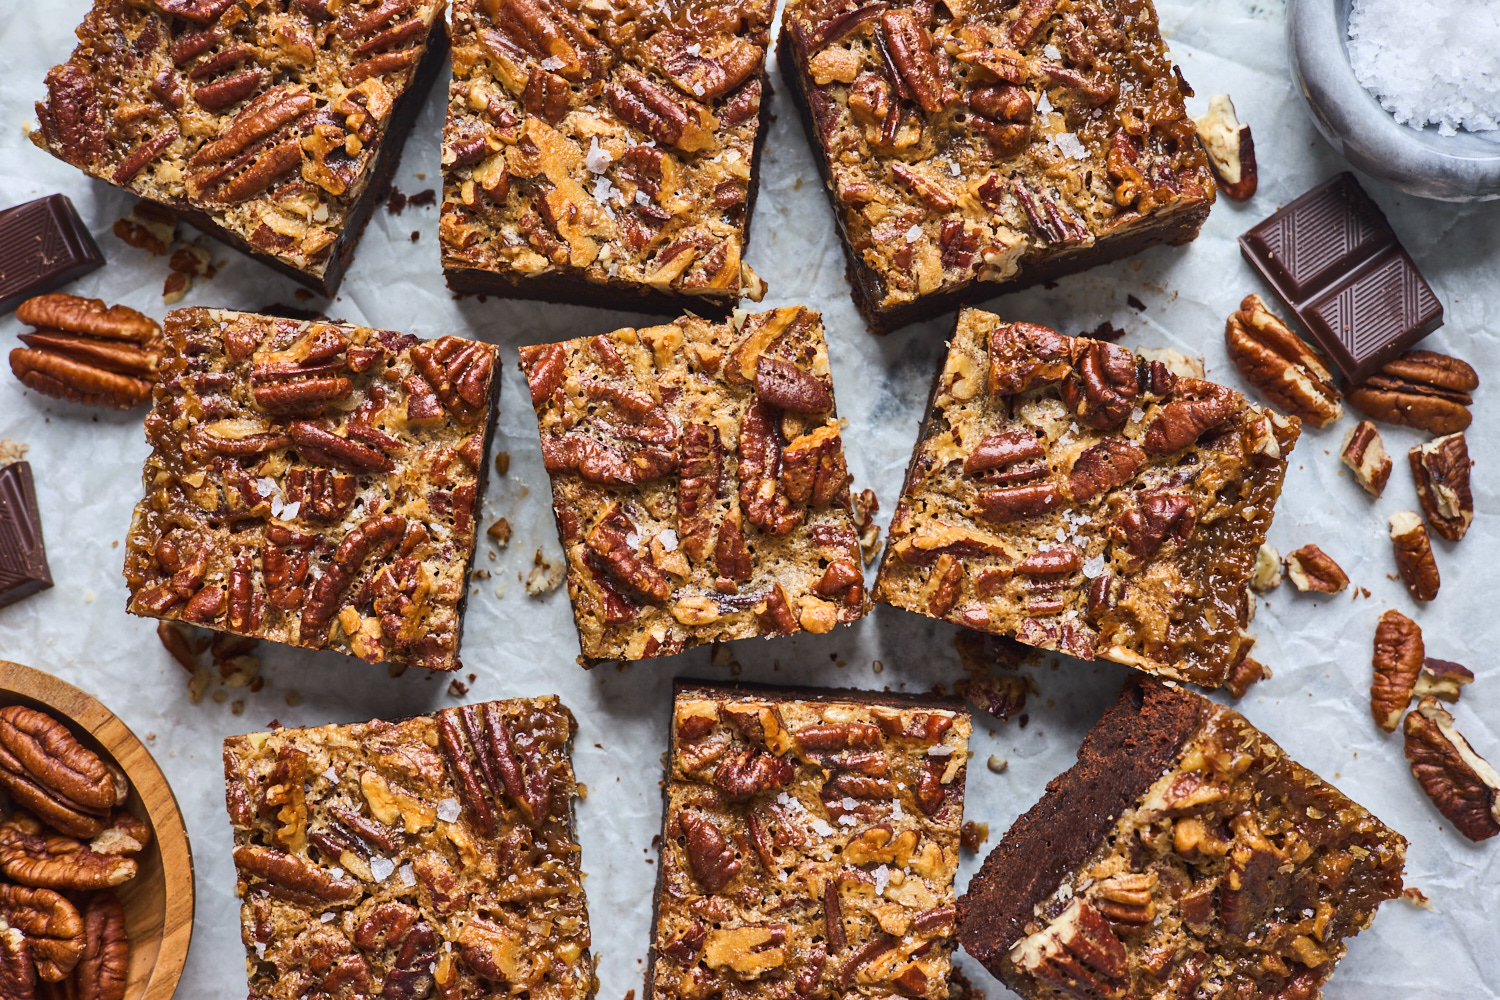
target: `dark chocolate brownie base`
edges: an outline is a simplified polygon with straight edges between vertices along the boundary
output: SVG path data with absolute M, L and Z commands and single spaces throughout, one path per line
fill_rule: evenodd
M 820 173 L 846 259 L 846 276 L 856 308 L 872 333 L 884 335 L 911 324 L 931 319 L 959 308 L 1127 257 L 1159 244 L 1182 245 L 1195 239 L 1212 206 L 1206 202 L 1193 203 L 1189 208 L 1154 217 L 1149 226 L 1118 235 L 1106 235 L 1089 247 L 1025 260 L 1016 277 L 1004 282 L 977 281 L 947 293 L 929 295 L 893 309 L 879 311 L 880 286 L 876 274 L 853 251 L 839 206 L 836 186 L 819 138 L 789 32 L 783 31 L 778 42 L 778 61 L 784 79 L 791 92 Z
M 1201 701 L 1197 696 L 1148 678 L 1131 676 L 1118 699 L 1084 738 L 1074 766 L 1048 783 L 1044 797 L 1015 822 L 958 899 L 959 941 L 966 951 L 998 976 L 1001 960 L 1024 934 L 1023 926 L 1034 917 L 1034 910 L 1093 852 L 1122 813 L 1134 805 L 1176 759 L 1182 747 L 1200 724 Z

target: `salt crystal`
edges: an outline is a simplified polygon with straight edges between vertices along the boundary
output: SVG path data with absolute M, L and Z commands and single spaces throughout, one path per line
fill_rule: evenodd
M 329 876 L 335 879 L 342 879 L 346 872 L 340 867 L 335 866 L 335 867 L 329 869 Z
M 1054 143 L 1065 156 L 1071 159 L 1082 160 L 1087 157 L 1087 151 L 1075 134 L 1067 132 L 1057 133 L 1052 138 Z
M 258 958 L 264 958 L 266 947 L 265 942 L 255 941 L 254 946 Z
M 321 772 L 321 776 L 330 783 L 335 783 L 338 781 L 338 777 L 337 773 L 331 764 L 328 768 Z
M 395 870 L 395 862 L 380 856 L 372 856 L 370 860 L 370 871 L 376 882 L 384 882 Z
M 319 918 L 322 923 L 332 923 L 336 918 L 334 913 L 329 912 L 321 914 Z
M 664 550 L 668 552 L 675 551 L 679 545 L 679 540 L 675 530 L 668 528 L 660 532 L 658 536 Z
M 821 837 L 829 837 L 833 835 L 835 831 L 828 823 L 820 818 L 815 818 L 811 824 L 814 831 Z
M 1059 49 L 1054 45 L 1049 43 L 1044 47 L 1043 52 L 1049 59 L 1056 60 L 1060 59 L 1062 55 Z
M 951 176 L 957 177 L 961 175 L 961 167 L 955 162 L 949 164 L 949 168 Z
M 284 509 L 284 505 L 279 497 L 271 498 L 270 508 L 273 517 L 281 518 Z
M 612 156 L 599 146 L 597 137 L 590 139 L 590 147 L 586 155 L 585 164 L 588 170 L 594 174 L 603 174 L 612 161 Z
M 283 511 L 281 516 L 288 520 L 296 518 L 300 509 L 300 501 L 283 506 Z
M 257 491 L 262 496 L 269 497 L 275 494 L 276 490 L 276 481 L 269 477 L 263 477 L 256 480 Z
M 952 747 L 941 745 L 937 745 L 928 749 L 927 756 L 935 758 L 945 758 L 952 755 L 954 751 Z
M 895 819 L 900 819 L 905 818 L 905 814 L 900 802 L 899 798 L 893 798 L 892 803 L 892 809 L 891 816 Z
M 626 535 L 625 540 L 628 547 L 632 549 L 637 548 L 640 542 L 640 534 L 633 530 Z
M 851 797 L 846 796 L 840 801 L 840 806 L 846 811 L 851 812 L 859 808 L 859 803 Z
M 691 56 L 698 57 L 701 53 L 701 44 L 696 42 L 686 46 L 686 50 Z
M 564 64 L 562 60 L 555 56 L 549 56 L 541 61 L 541 67 L 549 71 L 554 71 L 561 68 Z
M 1474 132 L 1500 129 L 1500 5 L 1493 3 L 1456 3 L 1451 0 L 1354 0 L 1350 9 L 1348 55 L 1356 78 L 1397 121 L 1418 129 L 1434 123 L 1442 135 L 1455 135 L 1460 128 Z
M 838 816 L 838 822 L 840 826 L 851 827 L 858 825 L 858 821 L 855 816 L 848 814 Z
M 695 95 L 701 98 L 705 93 L 705 89 L 700 83 L 693 83 L 692 89 Z
M 1092 579 L 1099 577 L 1105 572 L 1105 562 L 1102 553 L 1094 556 L 1085 561 L 1082 567 L 1082 571 L 1087 578 Z
M 1048 114 L 1053 110 L 1048 96 L 1046 92 L 1042 91 L 1036 104 L 1036 112 L 1043 115 Z
M 882 864 L 873 872 L 875 887 L 877 894 L 883 894 L 891 879 L 891 873 L 889 869 L 886 865 Z
M 915 243 L 922 235 L 922 230 L 920 226 L 915 224 L 905 233 L 905 238 L 908 243 Z
M 644 206 L 651 204 L 652 199 L 644 190 L 638 189 L 635 194 L 634 199 L 637 204 Z
M 611 180 L 604 176 L 597 176 L 593 182 L 592 195 L 595 201 L 602 205 L 607 205 L 614 188 Z
M 461 812 L 460 804 L 456 798 L 444 798 L 438 802 L 436 813 L 438 819 L 444 822 L 453 822 L 458 819 Z
M 413 886 L 416 882 L 413 867 L 409 862 L 400 866 L 396 873 L 399 880 L 402 886 L 407 887 Z

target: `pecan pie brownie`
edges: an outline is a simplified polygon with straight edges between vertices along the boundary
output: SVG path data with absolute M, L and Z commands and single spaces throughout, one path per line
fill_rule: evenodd
M 957 868 L 970 723 L 961 699 L 858 691 L 678 682 L 676 686 L 652 952 L 646 978 L 647 1000 L 715 996 L 754 998 L 918 997 L 946 1000 L 955 938 L 954 874 Z
M 573 0 L 454 0 L 451 16 L 454 68 L 443 147 L 444 200 L 439 231 L 447 283 L 455 290 L 676 314 L 688 303 L 694 310 L 724 314 L 745 294 L 759 302 L 765 285 L 742 260 L 757 186 L 759 153 L 769 124 L 769 91 L 764 68 L 773 4 L 768 0 L 716 5 L 625 0 L 615 5 Z
M 966 951 L 1027 1000 L 1181 997 L 1317 997 L 1351 937 L 1370 925 L 1380 902 L 1401 894 L 1406 840 L 1286 754 L 1235 711 L 1148 678 L 1132 678 L 1117 702 L 1084 738 L 1075 766 L 1049 783 L 1044 798 L 1013 825 L 959 900 L 959 938 Z
M 954 306 L 1106 262 L 1159 243 L 1183 244 L 1195 238 L 1216 194 L 1211 172 L 1182 101 L 1190 91 L 1168 58 L 1151 1 L 1026 0 L 955 6 L 925 1 L 791 0 L 779 43 L 780 64 L 794 94 L 821 169 L 846 252 L 855 303 L 872 329 L 884 331 L 945 312 Z
M 131 613 L 310 648 L 332 648 L 367 660 L 455 670 L 467 579 L 474 549 L 476 506 L 482 496 L 495 399 L 495 347 L 449 335 L 430 342 L 390 331 L 206 309 L 181 309 L 166 315 L 166 349 L 145 427 L 153 451 L 143 471 L 144 498 L 135 508 L 125 563 Z
M 1162 675 L 1218 688 L 1244 663 L 1254 639 L 1245 630 L 1250 615 L 1249 578 L 1279 495 L 1288 455 L 1300 432 L 1300 422 L 1254 405 L 1224 386 L 1174 373 L 1165 365 L 1115 345 L 967 309 L 961 312 L 945 365 L 940 371 L 891 527 L 874 594 L 875 600 L 1085 659 L 1104 658 Z
M 447 51 L 446 35 L 438 23 L 444 0 L 110 0 L 97 0 L 77 31 L 79 42 L 69 61 L 48 72 L 46 100 L 36 105 L 40 128 L 30 136 L 36 145 L 85 172 L 173 210 L 195 225 L 327 296 L 335 292 L 374 207 L 383 199 L 407 133 Z
M 716 324 L 692 315 L 664 325 L 521 349 L 521 361 L 535 406 L 584 662 L 670 655 L 704 642 L 807 631 L 821 633 L 860 617 L 866 609 L 862 565 L 821 320 L 814 310 L 792 306 Z
M 255 733 L 224 740 L 224 766 L 250 996 L 267 1000 L 312 998 L 529 996 L 535 1000 L 585 1000 L 595 994 L 588 919 L 572 805 L 577 790 L 569 753 L 577 722 L 555 696 L 486 702 L 407 719 Z

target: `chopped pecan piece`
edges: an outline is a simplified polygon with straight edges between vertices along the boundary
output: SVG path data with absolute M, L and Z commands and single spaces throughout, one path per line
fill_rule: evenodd
M 987 339 L 990 367 L 989 392 L 999 395 L 1014 395 L 1045 384 L 1060 382 L 1072 373 L 1074 341 L 1047 327 L 1028 323 L 1000 324 L 990 332 Z
M 1308 544 L 1287 555 L 1285 561 L 1287 575 L 1300 592 L 1311 591 L 1326 594 L 1338 594 L 1348 586 L 1349 578 L 1334 560 L 1314 544 Z
M 1368 420 L 1361 420 L 1346 436 L 1341 449 L 1341 459 L 1353 472 L 1359 485 L 1375 497 L 1380 497 L 1392 471 L 1393 463 L 1386 451 L 1374 423 Z
M 1274 404 L 1317 427 L 1322 427 L 1343 417 L 1340 395 L 1333 382 L 1333 376 L 1320 357 L 1277 316 L 1268 310 L 1259 294 L 1251 294 L 1241 302 L 1240 309 L 1228 318 L 1225 331 L 1226 347 L 1241 373 Z
M 1371 711 L 1378 725 L 1387 732 L 1393 732 L 1407 708 L 1424 661 L 1425 653 L 1421 628 L 1413 621 L 1398 611 L 1388 610 L 1381 616 L 1374 636 L 1373 679 L 1370 691 Z
M 1414 599 L 1425 602 L 1436 599 L 1440 587 L 1440 576 L 1426 528 L 1415 512 L 1399 511 L 1390 517 L 1390 533 L 1396 564 L 1400 577 Z
M 1172 453 L 1190 445 L 1202 434 L 1220 425 L 1239 407 L 1239 396 L 1228 388 L 1197 379 L 1178 379 L 1177 384 L 1177 397 L 1164 404 L 1147 427 L 1142 443 L 1147 455 L 1158 456 Z
M 1278 550 L 1263 542 L 1257 551 L 1249 582 L 1250 587 L 1257 592 L 1265 593 L 1279 587 L 1283 578 L 1282 561 Z
M 1436 807 L 1465 836 L 1474 841 L 1486 840 L 1500 832 L 1500 774 L 1483 758 L 1478 755 L 1454 726 L 1452 717 L 1433 697 L 1424 697 L 1415 710 L 1407 714 L 1404 727 L 1405 739 L 1404 750 L 1414 775 Z
M 1429 657 L 1425 657 L 1413 691 L 1416 697 L 1434 696 L 1452 702 L 1457 702 L 1463 687 L 1473 682 L 1474 674 L 1464 666 L 1455 662 Z
M 1236 201 L 1247 201 L 1255 194 L 1258 184 L 1258 175 L 1250 126 L 1239 122 L 1232 102 L 1226 93 L 1210 96 L 1207 114 L 1192 120 L 1219 183 L 1219 188 L 1228 197 Z
M 1128 980 L 1128 956 L 1124 945 L 1101 912 L 1083 899 L 1075 898 L 1061 914 L 1043 929 L 1021 940 L 1011 949 L 1011 960 L 1021 969 L 1067 994 L 1079 998 L 1123 996 Z
M 1458 432 L 1432 440 L 1409 451 L 1409 460 L 1419 500 L 1428 522 L 1440 536 L 1450 541 L 1457 541 L 1463 538 L 1474 517 L 1474 505 L 1470 482 L 1470 469 L 1473 463 L 1469 456 L 1464 433 Z

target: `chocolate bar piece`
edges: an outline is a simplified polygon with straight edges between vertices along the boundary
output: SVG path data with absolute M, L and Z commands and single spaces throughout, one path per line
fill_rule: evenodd
M 1443 308 L 1390 226 L 1380 208 L 1367 196 L 1352 173 L 1344 172 L 1288 204 L 1238 239 L 1245 257 L 1289 305 L 1334 364 L 1352 382 L 1358 382 L 1443 324 Z
M 53 582 L 46 559 L 41 526 L 30 465 L 23 461 L 0 467 L 0 609 L 53 586 Z
M 0 211 L 0 313 L 11 311 L 23 300 L 49 291 L 103 266 L 104 258 L 70 200 L 62 194 L 54 194 Z

